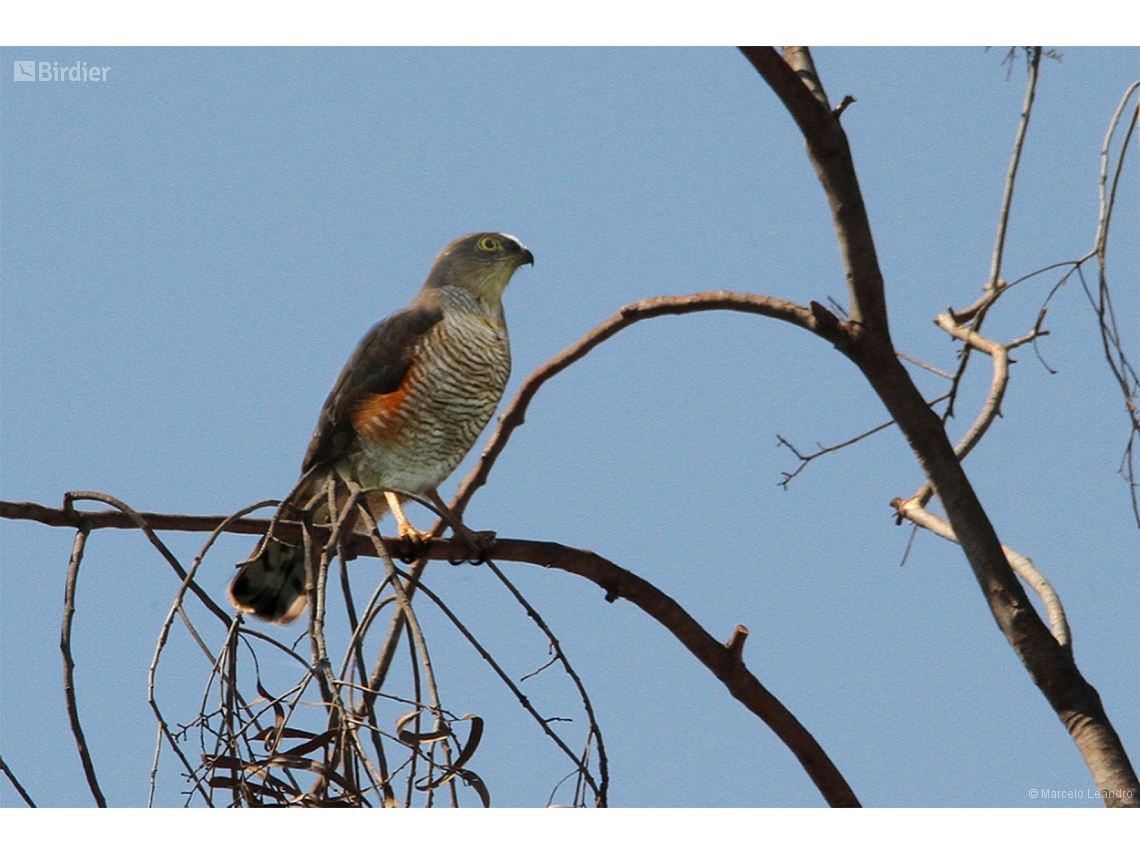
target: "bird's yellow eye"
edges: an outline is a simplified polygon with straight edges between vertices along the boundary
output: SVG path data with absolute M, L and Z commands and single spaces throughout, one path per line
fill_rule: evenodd
M 487 252 L 494 252 L 499 250 L 503 247 L 500 241 L 493 237 L 489 236 L 485 236 L 479 240 L 477 245 L 480 250 Z

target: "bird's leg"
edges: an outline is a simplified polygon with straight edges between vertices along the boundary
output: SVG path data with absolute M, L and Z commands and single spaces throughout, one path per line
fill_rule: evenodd
M 402 499 L 396 492 L 385 491 L 384 496 L 398 524 L 398 535 L 417 547 L 422 547 L 431 541 L 431 535 L 415 528 L 408 520 L 403 510 Z

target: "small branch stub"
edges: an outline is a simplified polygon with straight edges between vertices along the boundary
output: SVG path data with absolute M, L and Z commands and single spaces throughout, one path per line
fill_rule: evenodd
M 749 630 L 744 625 L 738 625 L 726 645 L 726 647 L 734 660 L 740 662 L 742 661 L 744 645 L 749 635 Z
M 858 100 L 848 93 L 837 106 L 832 111 L 833 116 L 838 119 L 847 108 L 849 106 Z

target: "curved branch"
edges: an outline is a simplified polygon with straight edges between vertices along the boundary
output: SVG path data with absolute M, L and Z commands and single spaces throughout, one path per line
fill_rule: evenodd
M 110 505 L 132 521 L 134 526 L 114 526 L 118 527 L 136 527 L 142 531 L 146 537 L 172 568 L 181 581 L 187 580 L 187 574 L 177 559 L 165 544 L 154 534 L 155 528 L 146 517 L 113 496 L 93 491 L 75 491 L 65 494 L 64 499 L 63 513 L 67 515 L 78 513 L 72 504 L 76 501 L 95 501 Z M 197 583 L 192 580 L 187 584 L 199 599 L 225 626 L 229 626 L 231 618 Z M 224 522 L 217 525 L 224 530 Z
M 1101 150 L 1101 159 L 1099 189 L 1099 212 L 1097 233 L 1094 243 L 1097 253 L 1103 256 L 1107 244 L 1108 232 L 1118 184 L 1124 161 L 1124 155 L 1140 114 L 1140 104 L 1135 106 L 1118 159 L 1111 191 L 1108 191 L 1108 163 L 1112 140 L 1119 125 L 1120 120 L 1129 100 L 1140 85 L 1139 80 L 1130 84 L 1121 99 L 1110 121 Z
M 592 552 L 549 542 L 496 538 L 485 551 L 488 558 L 557 568 L 593 581 L 607 592 L 607 600 L 627 599 L 668 629 L 743 705 L 765 722 L 793 753 L 831 806 L 859 806 L 858 798 L 815 739 L 744 665 L 739 650 L 741 643 L 727 645 L 719 642 L 674 600 L 637 575 Z M 2 503 L 2 516 L 19 513 L 21 517 L 63 527 L 86 525 L 93 517 L 104 527 L 130 528 L 137 519 L 162 520 L 159 527 L 170 530 L 212 531 L 228 521 L 223 517 L 181 517 L 171 515 L 80 512 L 73 509 L 51 509 L 29 503 Z M 345 533 L 345 546 L 356 555 L 375 555 L 381 550 L 395 557 L 461 561 L 470 557 L 470 545 L 465 538 L 432 539 L 425 554 L 417 548 L 418 555 L 402 538 L 377 538 L 375 534 Z M 253 534 L 265 534 L 272 520 L 237 520 L 254 529 Z M 313 543 L 319 544 L 329 536 L 328 526 L 312 526 Z
M 857 807 L 859 803 L 851 788 L 815 739 L 780 701 L 773 696 L 747 668 L 733 646 L 719 642 L 712 636 L 673 599 L 642 578 L 596 554 L 555 543 L 523 540 L 498 540 L 490 551 L 495 558 L 561 569 L 593 581 L 606 591 L 606 600 L 627 599 L 671 632 L 743 705 L 767 724 L 793 753 L 831 806 Z
M 148 805 L 153 801 L 155 781 L 163 736 L 188 772 L 188 779 L 202 796 L 207 804 L 213 803 L 209 792 L 195 774 L 194 768 L 169 728 L 159 706 L 156 693 L 157 671 L 161 656 L 169 637 L 175 617 L 181 614 L 189 629 L 197 637 L 183 608 L 185 595 L 207 553 L 230 523 L 272 503 L 263 503 L 252 504 L 226 518 L 213 531 L 194 559 L 176 594 L 174 601 L 161 627 L 148 671 L 147 688 L 147 698 L 160 730 L 160 734 L 151 771 L 151 783 Z M 212 666 L 217 664 L 203 643 L 203 650 L 211 660 Z
M 625 306 L 533 372 L 522 384 L 511 403 L 504 411 L 476 466 L 461 483 L 450 508 L 461 515 L 475 492 L 485 484 L 490 471 L 516 428 L 523 424 L 528 406 L 542 385 L 585 356 L 597 346 L 633 324 L 650 318 L 707 311 L 728 310 L 760 315 L 788 322 L 819 335 L 841 349 L 846 346 L 847 338 L 843 325 L 828 311 L 815 302 L 808 308 L 779 298 L 737 292 L 718 291 L 679 296 L 660 296 Z
M 993 359 L 993 369 L 990 390 L 984 403 L 973 423 L 953 449 L 959 460 L 963 460 L 977 445 L 1001 412 L 1001 406 L 1009 379 L 1009 367 L 1012 362 L 1009 351 L 1049 333 L 1040 327 L 1044 319 L 1044 310 L 1041 311 L 1033 329 L 1026 335 L 1006 345 L 982 336 L 976 332 L 976 326 L 970 327 L 963 324 L 952 311 L 938 315 L 935 320 L 937 325 L 952 336 L 962 341 L 970 348 L 984 352 Z M 923 508 L 934 495 L 934 485 L 928 480 L 917 492 L 914 499 Z M 953 389 L 947 396 L 954 394 Z

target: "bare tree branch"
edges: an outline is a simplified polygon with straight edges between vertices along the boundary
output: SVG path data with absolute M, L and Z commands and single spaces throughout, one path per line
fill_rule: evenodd
M 1045 316 L 1042 309 L 1032 330 L 1026 335 L 1006 345 L 983 337 L 976 332 L 976 327 L 966 326 L 958 321 L 958 317 L 953 311 L 938 315 L 935 321 L 941 329 L 965 343 L 967 347 L 985 352 L 993 360 L 993 372 L 989 394 L 974 422 L 953 449 L 961 461 L 973 450 L 997 417 L 1001 414 L 1001 406 L 1009 380 L 1010 350 L 1035 340 L 1049 332 L 1040 328 Z M 928 480 L 917 492 L 914 499 L 923 508 L 934 495 L 934 485 Z
M 1027 48 L 1028 77 L 1025 96 L 1005 181 L 989 275 L 983 288 L 983 296 L 972 306 L 954 316 L 955 321 L 962 323 L 969 322 L 973 331 L 980 332 L 988 311 L 1008 286 L 1000 277 L 1015 186 L 1026 138 L 1037 86 L 1039 66 L 1043 50 L 1039 47 Z M 961 354 L 950 392 L 950 399 L 943 416 L 943 422 L 948 421 L 953 415 L 961 382 L 969 365 L 972 349 L 968 343 Z M 1011 49 L 1007 61 L 1015 54 L 1015 49 Z
M 851 297 L 851 323 L 839 328 L 850 335 L 850 347 L 840 349 L 858 366 L 898 424 L 939 497 L 951 525 L 999 627 L 1077 744 L 1107 805 L 1140 805 L 1140 783 L 1094 688 L 1080 674 L 1068 648 L 1062 647 L 1039 617 L 1010 566 L 1001 543 L 937 417 L 924 400 L 890 345 L 881 272 L 878 267 L 870 228 L 846 140 L 835 116 L 805 86 L 793 67 L 768 47 L 741 49 L 791 113 L 805 135 L 808 151 L 832 210 Z
M 0 756 L 0 769 L 4 774 L 20 796 L 27 805 L 33 809 L 36 805 L 14 774 L 5 762 Z
M 1108 188 L 1109 162 L 1112 141 L 1129 101 L 1140 86 L 1140 79 L 1128 87 L 1122 97 L 1110 121 L 1101 150 L 1101 164 L 1099 188 L 1099 204 L 1100 212 L 1095 243 L 1095 251 L 1102 256 L 1106 252 L 1109 229 L 1117 188 L 1129 142 L 1135 132 L 1140 111 L 1140 104 L 1134 106 L 1124 141 L 1121 146 L 1113 176 L 1111 189 Z
M 854 344 L 866 337 L 875 340 L 880 348 L 890 344 L 884 287 L 874 243 L 847 139 L 837 116 L 829 106 L 806 48 L 785 48 L 783 59 L 772 47 L 740 47 L 742 52 L 781 100 L 803 133 L 809 154 L 830 206 L 846 275 L 849 298 L 850 335 Z M 805 79 L 817 81 L 808 86 Z
M 805 455 L 782 436 L 777 435 L 778 445 L 786 447 L 796 456 L 800 463 L 794 471 L 780 473 L 785 477 L 776 485 L 786 489 L 788 484 L 796 477 L 813 461 L 818 458 L 853 445 L 895 424 L 894 420 L 889 420 L 854 437 L 831 446 L 824 446 L 820 445 L 817 451 Z M 943 395 L 930 402 L 931 406 L 945 399 L 948 395 Z
M 114 527 L 138 527 L 172 568 L 180 580 L 185 580 L 187 575 L 181 564 L 161 540 L 154 534 L 155 528 L 148 520 L 124 503 L 112 496 L 102 493 L 87 491 L 74 491 L 64 495 L 63 515 L 69 515 L 77 513 L 74 508 L 74 501 L 95 501 L 110 505 L 130 519 L 134 526 L 115 525 Z M 204 605 L 228 627 L 231 617 L 195 582 L 191 580 L 188 585 Z M 239 520 L 234 522 L 235 527 L 240 524 Z M 212 531 L 215 526 L 203 530 Z M 91 528 L 95 528 L 95 523 L 91 522 Z
M 753 294 L 721 291 L 688 295 L 656 297 L 625 306 L 533 372 L 521 385 L 513 400 L 503 413 L 476 466 L 461 483 L 450 508 L 460 515 L 476 491 L 485 484 L 490 471 L 516 428 L 523 424 L 529 404 L 543 384 L 585 356 L 596 347 L 630 325 L 650 318 L 707 311 L 729 310 L 760 315 L 785 321 L 818 334 L 838 345 L 844 340 L 837 332 L 838 322 L 831 313 L 815 303 L 809 309 L 781 299 Z
M 1025 96 L 1010 162 L 1006 177 L 999 217 L 999 223 L 992 256 L 990 272 L 987 282 L 987 290 L 994 289 L 1000 277 L 1008 226 L 1018 169 L 1026 138 L 1037 86 L 1039 65 L 1042 54 L 1042 47 L 1026 48 L 1028 60 L 1028 78 Z
M 841 774 L 808 731 L 757 679 L 724 643 L 718 641 L 702 627 L 674 600 L 645 580 L 594 553 L 548 542 L 516 540 L 498 540 L 493 547 L 494 558 L 558 568 L 591 580 L 605 590 L 607 600 L 627 599 L 663 625 L 748 709 L 764 721 L 794 754 L 831 806 L 858 806 L 859 802 Z
M 1031 560 L 1008 547 L 1002 547 L 1016 574 L 1029 584 L 1042 601 L 1049 619 L 1052 632 L 1059 645 L 1065 648 L 1071 648 L 1071 634 L 1066 615 L 1059 596 L 1050 582 L 1036 567 Z M 958 542 L 949 524 L 922 506 L 916 497 L 910 500 L 896 499 L 891 502 L 898 512 L 900 519 L 906 519 L 954 543 Z
M 71 649 L 71 631 L 75 610 L 75 597 L 79 570 L 89 529 L 81 525 L 77 530 L 67 576 L 60 645 L 63 658 L 65 699 L 68 716 L 87 782 L 98 807 L 107 808 L 106 800 L 101 790 L 80 721 L 74 681 L 75 664 Z
M 606 806 L 608 802 L 608 788 L 609 782 L 608 761 L 603 734 L 594 711 L 593 704 L 584 684 L 564 652 L 560 641 L 543 618 L 493 560 L 488 559 L 486 563 L 488 567 L 524 609 L 528 615 L 546 637 L 554 656 L 551 662 L 560 662 L 573 683 L 583 704 L 589 723 L 587 738 L 587 745 L 591 738 L 596 741 L 598 752 L 599 781 L 596 788 L 598 806 Z M 590 778 L 588 768 L 583 768 L 582 773 L 585 778 Z
M 557 568 L 591 580 L 604 589 L 609 601 L 626 598 L 664 626 L 725 685 L 733 696 L 768 725 L 791 750 L 831 806 L 857 806 L 859 802 L 848 784 L 817 742 L 795 717 L 770 693 L 731 651 L 700 626 L 679 604 L 645 580 L 594 553 L 554 543 L 497 538 L 487 549 L 487 558 Z M 96 520 L 102 527 L 129 528 L 127 522 L 145 518 L 159 523 L 164 529 L 201 531 L 217 529 L 228 522 L 224 517 L 186 517 L 183 525 L 177 515 L 120 514 L 118 520 L 106 512 L 82 512 L 71 509 L 51 509 L 29 503 L 2 503 L 0 515 L 36 520 L 49 525 L 72 527 Z M 375 555 L 378 550 L 402 557 L 414 557 L 407 542 L 399 538 L 381 538 L 373 534 L 353 533 L 344 544 L 357 555 Z M 419 560 L 462 560 L 470 556 L 470 546 L 464 538 L 445 539 L 433 539 Z M 253 528 L 252 534 L 265 534 L 272 521 L 245 519 L 243 527 Z M 328 541 L 328 527 L 312 526 L 315 542 Z M 403 587 L 407 590 L 413 584 L 409 573 Z M 293 534 L 278 523 L 281 534 Z
M 1140 410 L 1136 401 L 1140 388 L 1140 378 L 1129 357 L 1129 351 L 1122 343 L 1107 278 L 1107 243 L 1116 194 L 1129 146 L 1133 143 L 1140 118 L 1140 102 L 1133 106 L 1129 123 L 1117 155 L 1117 160 L 1109 189 L 1109 162 L 1113 139 L 1128 103 L 1140 87 L 1140 81 L 1135 81 L 1125 92 L 1109 124 L 1102 147 L 1099 189 L 1099 216 L 1094 250 L 1098 265 L 1098 295 L 1094 300 L 1082 271 L 1078 270 L 1083 287 L 1096 313 L 1106 361 L 1120 386 L 1129 421 L 1129 437 L 1124 450 L 1121 471 L 1129 486 L 1134 517 L 1140 527 L 1140 481 L 1137 477 L 1135 460 L 1136 440 L 1140 432 Z

